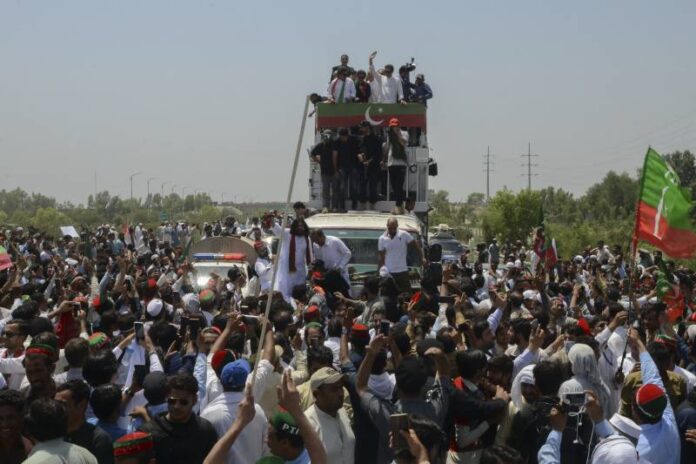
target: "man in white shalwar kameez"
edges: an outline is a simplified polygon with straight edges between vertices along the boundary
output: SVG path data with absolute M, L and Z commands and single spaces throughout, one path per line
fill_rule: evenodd
M 280 225 L 274 224 L 272 228 L 274 234 L 280 239 L 282 232 L 282 245 L 279 251 L 279 257 L 278 274 L 276 280 L 275 290 L 280 291 L 286 301 L 291 301 L 293 288 L 302 285 L 306 285 L 307 275 L 308 272 L 307 267 L 311 262 L 311 248 L 308 236 L 308 227 L 302 218 L 298 218 L 293 221 L 289 229 L 283 230 Z

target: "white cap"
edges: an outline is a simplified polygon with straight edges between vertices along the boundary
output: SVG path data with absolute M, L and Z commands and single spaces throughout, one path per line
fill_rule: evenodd
M 641 428 L 634 421 L 627 417 L 621 415 L 616 412 L 609 420 L 610 424 L 617 430 L 623 434 L 631 438 L 638 439 L 641 433 Z
M 523 299 L 528 300 L 532 300 L 536 299 L 537 295 L 537 292 L 534 290 L 525 290 L 523 293 Z
M 689 325 L 688 327 L 687 325 L 686 334 L 688 339 L 692 341 L 695 339 L 696 339 L 696 325 Z
M 522 261 L 518 259 L 514 262 L 514 266 L 519 269 L 522 269 L 523 267 Z
M 197 294 L 193 293 L 188 293 L 182 297 L 183 306 L 186 312 L 191 313 L 195 313 L 199 312 L 200 308 L 200 302 Z
M 161 312 L 163 308 L 163 303 L 161 299 L 155 298 L 148 303 L 147 308 L 147 312 L 150 317 L 158 317 Z
M 382 266 L 379 270 L 379 276 L 383 278 L 391 276 L 390 275 L 390 273 L 387 267 L 386 266 Z
M 576 255 L 573 259 L 574 262 L 578 263 L 582 263 L 584 260 L 584 258 L 580 255 Z

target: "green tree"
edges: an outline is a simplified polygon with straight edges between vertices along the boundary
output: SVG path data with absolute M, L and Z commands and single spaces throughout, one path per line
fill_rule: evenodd
M 688 150 L 682 152 L 678 151 L 664 156 L 666 160 L 674 169 L 677 173 L 679 177 L 681 185 L 690 189 L 692 193 L 692 197 L 696 196 L 696 161 L 694 155 Z
M 48 208 L 39 208 L 34 216 L 31 220 L 31 225 L 39 230 L 48 232 L 49 233 L 55 235 L 59 234 L 59 227 L 62 226 L 69 225 L 71 221 L 69 217 L 54 208 L 46 207 Z
M 524 189 L 516 194 L 508 190 L 499 191 L 490 201 L 483 215 L 482 226 L 486 240 L 497 238 L 501 240 L 520 240 L 527 242 L 534 227 L 539 226 L 539 214 L 542 202 L 541 192 Z

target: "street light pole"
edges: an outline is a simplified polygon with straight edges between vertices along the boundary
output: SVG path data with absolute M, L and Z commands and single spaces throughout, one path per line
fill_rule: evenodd
M 164 189 L 165 185 L 169 184 L 169 182 L 163 182 L 161 185 L 161 197 L 164 198 Z
M 130 199 L 133 200 L 133 178 L 136 176 L 141 174 L 141 172 L 137 172 L 130 175 Z
M 149 210 L 151 205 L 150 194 L 150 182 L 153 180 L 158 179 L 155 177 L 149 177 L 147 180 L 147 195 L 146 202 L 147 200 L 148 210 Z

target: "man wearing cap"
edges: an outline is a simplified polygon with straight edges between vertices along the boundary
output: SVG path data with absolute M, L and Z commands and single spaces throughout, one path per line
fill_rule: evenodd
M 426 260 L 419 242 L 413 238 L 411 234 L 398 228 L 398 220 L 393 217 L 388 219 L 387 224 L 387 229 L 384 234 L 379 237 L 378 242 L 378 268 L 386 267 L 389 273 L 394 279 L 400 291 L 405 292 L 409 292 L 411 288 L 408 272 L 408 266 L 407 257 L 409 247 L 415 247 L 423 265 L 427 264 Z
M 404 190 L 404 186 L 408 164 L 407 160 L 406 149 L 409 137 L 407 132 L 400 129 L 400 122 L 398 118 L 391 118 L 389 122 L 387 152 L 383 157 L 383 165 L 388 167 L 388 181 L 391 188 L 391 200 L 395 201 L 396 209 L 402 215 L 403 203 L 406 195 Z
M 312 161 L 319 164 L 322 183 L 322 208 L 330 210 L 338 210 L 338 191 L 340 187 L 337 179 L 338 163 L 338 153 L 333 151 L 333 144 L 331 131 L 326 130 L 321 133 L 321 141 L 313 147 L 310 151 Z
M 37 341 L 38 335 L 25 352 L 24 364 L 26 375 L 26 379 L 29 385 L 21 390 L 28 404 L 40 398 L 53 398 L 55 393 L 56 386 L 52 376 L 54 372 L 58 356 L 56 348 L 51 345 Z
M 167 412 L 168 407 L 167 402 L 167 398 L 169 391 L 167 383 L 167 378 L 164 372 L 150 372 L 145 377 L 142 384 L 142 390 L 135 393 L 133 398 L 126 407 L 126 414 L 131 416 L 132 418 L 128 426 L 128 433 L 134 432 L 142 426 L 145 420 Z
M 235 420 L 239 404 L 244 398 L 244 390 L 251 368 L 247 360 L 241 359 L 225 365 L 221 373 L 220 378 L 223 388 L 223 394 L 212 400 L 201 413 L 201 417 L 211 422 L 220 439 L 225 433 Z M 265 451 L 265 438 L 267 427 L 266 415 L 260 405 L 255 404 L 255 414 L 253 419 L 244 429 L 228 452 L 228 463 L 232 464 L 242 462 L 254 462 L 263 456 Z
M 326 451 L 328 462 L 339 464 L 354 464 L 355 442 L 355 437 L 351 427 L 349 418 L 343 406 L 344 397 L 343 384 L 343 375 L 331 367 L 324 367 L 315 372 L 310 379 L 310 386 L 316 402 L 305 411 L 305 414 L 319 435 Z
M 149 433 L 139 432 L 135 432 L 123 436 L 113 443 L 113 454 L 116 464 L 157 464 L 154 453 L 154 442 L 152 437 Z
M 658 341 L 654 341 L 648 344 L 648 354 L 651 358 L 653 365 L 657 366 L 658 372 L 661 377 L 661 383 L 666 392 L 672 406 L 672 408 L 677 408 L 686 397 L 687 393 L 686 381 L 681 377 L 670 369 L 673 362 L 668 347 L 663 343 Z M 624 383 L 621 392 L 621 405 L 620 412 L 624 415 L 631 417 L 631 406 L 634 394 L 639 387 L 644 384 L 642 370 L 639 372 L 632 372 L 625 377 Z
M 350 250 L 341 239 L 331 236 L 326 236 L 322 229 L 313 229 L 310 234 L 310 238 L 313 244 L 314 259 L 323 261 L 326 270 L 335 270 L 339 272 L 350 288 L 350 278 L 348 272 L 348 267 L 352 254 Z

